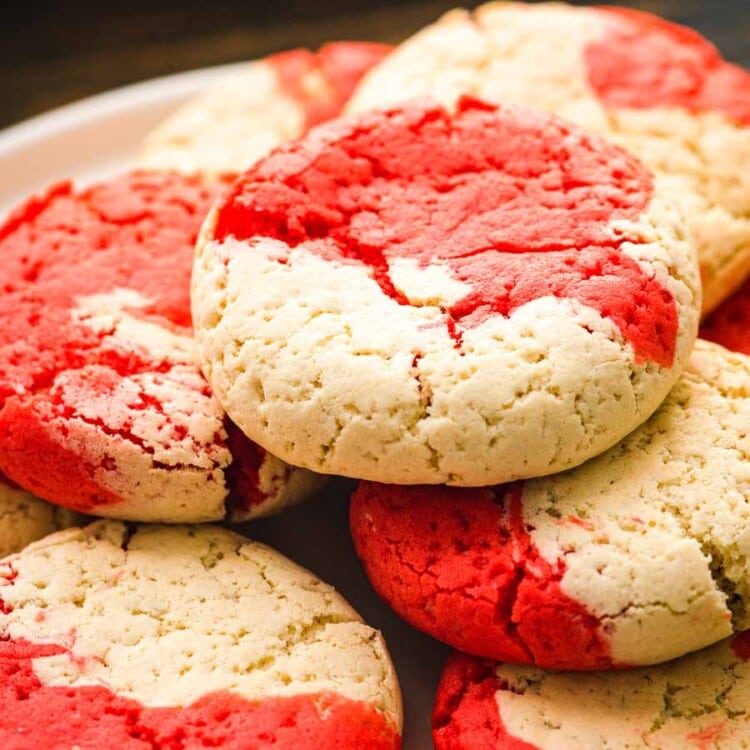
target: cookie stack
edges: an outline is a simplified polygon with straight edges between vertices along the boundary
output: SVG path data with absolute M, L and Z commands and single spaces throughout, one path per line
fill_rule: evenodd
M 585 462 L 570 455 L 583 424 L 602 434 L 590 402 L 574 389 L 601 370 L 585 353 L 570 359 L 582 369 L 553 393 L 561 400 L 571 394 L 577 419 L 560 440 L 535 388 L 540 381 L 530 365 L 550 357 L 534 332 L 532 352 L 517 345 L 514 372 L 527 375 L 505 408 L 480 415 L 488 428 L 525 401 L 534 399 L 536 435 L 519 435 L 508 450 L 516 467 L 476 488 L 452 475 L 445 486 L 398 487 L 364 481 L 352 497 L 351 522 L 357 550 L 377 591 L 405 620 L 466 653 L 450 659 L 438 690 L 432 730 L 436 748 L 742 748 L 750 746 L 750 732 L 743 701 L 748 689 L 746 636 L 723 640 L 748 628 L 747 475 L 750 359 L 698 340 L 687 363 L 676 354 L 679 379 L 653 415 L 607 451 Z M 703 290 L 702 314 L 710 313 L 747 275 L 749 186 L 726 165 L 748 151 L 748 73 L 723 62 L 714 48 L 695 33 L 631 11 L 506 3 L 450 14 L 403 44 L 365 79 L 349 107 L 353 112 L 423 94 L 458 109 L 468 93 L 485 101 L 531 105 L 561 115 L 638 155 L 686 220 L 684 236 L 696 244 Z M 649 245 L 658 255 L 659 271 L 646 271 L 648 279 L 665 280 L 664 271 L 694 292 L 694 277 L 671 257 L 682 231 L 663 232 L 663 211 L 653 211 Z M 707 336 L 742 350 L 743 289 L 703 326 Z M 655 315 L 650 342 L 662 341 L 671 317 L 642 297 L 633 309 Z M 619 408 L 639 402 L 638 379 L 630 375 L 633 390 L 601 385 L 593 392 L 614 397 Z M 636 365 L 664 372 L 665 360 L 640 353 L 623 334 Z M 557 323 L 549 346 L 556 351 L 573 339 Z M 633 239 L 619 220 L 614 233 L 631 258 Z M 698 298 L 669 288 L 679 312 Z M 566 194 L 582 187 L 565 160 Z M 610 319 L 622 294 L 603 295 Z M 633 669 L 585 675 L 551 670 Z M 622 414 L 609 406 L 612 423 L 624 424 Z M 719 644 L 669 664 L 662 663 L 713 644 Z M 535 283 L 548 285 L 550 272 L 536 275 Z M 550 455 L 544 437 L 558 438 Z M 654 237 L 671 249 L 656 251 Z M 570 463 L 562 467 L 554 461 L 562 454 Z M 647 254 L 636 251 L 641 270 Z
M 0 226 L 0 471 L 0 554 L 11 555 L 0 562 L 0 746 L 5 750 L 81 748 L 175 749 L 207 747 L 290 750 L 317 748 L 396 750 L 400 745 L 402 710 L 398 681 L 383 639 L 330 587 L 273 550 L 219 526 L 175 524 L 246 520 L 275 512 L 312 494 L 326 478 L 286 463 L 248 439 L 228 418 L 201 372 L 191 323 L 189 290 L 194 245 L 206 213 L 230 181 L 220 168 L 192 174 L 153 169 L 132 172 L 80 190 L 68 182 L 55 185 L 17 208 Z M 280 141 L 302 131 L 309 120 L 333 116 L 366 66 L 382 54 L 382 46 L 350 44 L 326 47 L 319 57 L 300 50 L 248 68 L 249 77 L 276 75 L 280 103 L 286 91 L 290 127 L 277 133 Z M 317 94 L 296 94 L 314 74 L 320 78 Z M 81 529 L 79 513 L 105 517 Z M 261 142 L 268 147 L 279 123 L 271 122 Z M 258 144 L 234 144 L 243 159 Z M 335 76 L 322 77 L 334 62 Z
M 359 480 L 351 501 L 351 537 L 375 590 L 406 622 L 458 650 L 445 667 L 432 719 L 436 749 L 750 748 L 748 640 L 750 529 L 750 358 L 697 338 L 701 315 L 704 336 L 750 354 L 744 279 L 750 272 L 750 185 L 741 158 L 750 154 L 750 74 L 725 62 L 703 37 L 654 17 L 620 9 L 494 2 L 473 12 L 454 11 L 392 51 L 381 45 L 342 43 L 268 57 L 179 111 L 146 139 L 140 170 L 82 189 L 60 183 L 20 207 L 0 226 L 0 463 L 17 516 L 40 518 L 10 541 L 14 551 L 61 525 L 70 526 L 0 561 L 0 655 L 3 747 L 308 748 L 394 750 L 400 746 L 401 696 L 385 643 L 331 588 L 269 548 L 206 522 L 251 520 L 305 499 L 332 474 Z M 106 518 L 81 529 L 28 492 L 66 509 Z
M 351 518 L 353 537 L 374 587 L 399 614 L 417 627 L 464 652 L 448 661 L 438 692 L 432 730 L 436 748 L 736 748 L 750 747 L 750 732 L 743 701 L 749 689 L 746 636 L 721 641 L 748 628 L 747 475 L 750 359 L 698 340 L 687 363 L 676 355 L 679 379 L 653 415 L 607 451 L 585 462 L 573 457 L 562 474 L 553 460 L 576 447 L 579 424 L 572 424 L 543 469 L 531 468 L 517 453 L 547 458 L 543 438 L 555 436 L 542 406 L 534 421 L 537 434 L 515 442 L 510 451 L 516 467 L 499 479 L 506 484 L 472 489 L 452 475 L 445 486 L 397 487 L 364 481 L 353 495 Z M 467 94 L 492 102 L 530 105 L 565 117 L 638 155 L 686 220 L 684 236 L 696 244 L 706 316 L 747 276 L 750 185 L 727 164 L 748 153 L 750 75 L 722 61 L 715 49 L 697 34 L 643 14 L 617 9 L 577 9 L 562 5 L 500 3 L 450 14 L 403 44 L 366 78 L 349 106 L 353 112 L 424 94 L 454 108 Z M 742 289 L 703 326 L 707 336 L 742 350 L 744 295 Z M 665 269 L 692 291 L 694 277 L 660 249 L 658 271 L 645 274 L 661 281 Z M 563 397 L 600 370 L 585 354 L 573 359 L 582 370 L 554 395 Z M 515 374 L 550 355 L 517 347 Z M 654 313 L 654 328 L 663 336 L 670 317 L 643 299 L 634 309 Z M 589 399 L 573 395 L 578 423 L 596 425 Z M 606 390 L 621 407 L 638 402 L 637 379 L 631 377 L 634 390 Z M 664 360 L 638 353 L 625 335 L 637 365 L 664 368 Z M 528 385 L 507 402 L 509 410 L 528 399 L 544 403 Z M 679 230 L 668 236 L 657 220 L 654 235 L 674 250 Z M 620 221 L 615 232 L 630 256 L 633 241 Z M 670 290 L 679 310 L 697 301 Z M 561 331 L 550 343 L 555 350 L 572 339 Z M 622 295 L 605 295 L 609 317 Z M 482 417 L 488 427 L 497 423 L 497 411 Z M 623 417 L 610 407 L 611 420 L 623 425 Z M 538 274 L 536 284 L 548 284 L 549 274 Z

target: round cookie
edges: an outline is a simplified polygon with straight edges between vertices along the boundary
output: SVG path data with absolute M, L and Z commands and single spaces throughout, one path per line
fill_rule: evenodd
M 448 104 L 467 92 L 491 101 L 510 102 L 541 108 L 566 117 L 587 128 L 606 135 L 634 152 L 668 181 L 697 243 L 704 285 L 703 308 L 707 313 L 738 286 L 750 270 L 750 176 L 744 166 L 750 158 L 750 73 L 723 60 L 717 50 L 698 33 L 647 14 L 623 8 L 581 8 L 558 3 L 489 3 L 472 12 L 454 10 L 404 43 L 364 78 L 349 104 L 349 111 L 363 111 L 427 94 Z
M 315 53 L 302 49 L 287 51 L 245 65 L 241 71 L 227 77 L 186 103 L 148 135 L 143 146 L 140 164 L 147 169 L 173 169 L 188 173 L 200 172 L 212 176 L 238 174 L 278 145 L 300 136 L 314 125 L 337 116 L 364 73 L 392 49 L 389 45 L 365 42 L 339 42 L 324 45 Z
M 190 318 L 189 287 L 194 242 L 204 215 L 221 188 L 172 173 L 133 173 L 78 191 L 65 182 L 20 206 L 0 228 L 0 470 L 17 484 L 56 504 L 98 515 L 145 521 L 196 521 L 224 519 L 231 484 L 230 508 L 238 519 L 261 514 L 303 497 L 320 483 L 320 478 L 288 466 L 244 438 L 228 421 L 198 368 Z
M 50 504 L 19 488 L 0 474 L 0 559 L 20 550 L 29 544 L 57 530 L 73 525 L 77 521 L 75 514 Z
M 501 664 L 457 653 L 448 660 L 437 693 L 433 722 L 434 750 L 638 750 L 745 750 L 750 747 L 750 717 L 746 709 L 750 698 L 750 631 L 706 649 L 666 664 L 622 672 L 604 672 L 587 674 L 547 672 L 535 667 Z
M 543 114 L 463 99 L 453 114 L 428 101 L 335 121 L 278 150 L 248 170 L 212 209 L 199 239 L 193 279 L 193 316 L 206 375 L 228 414 L 249 437 L 288 462 L 322 472 L 390 482 L 482 485 L 566 469 L 608 448 L 652 413 L 677 379 L 695 339 L 700 289 L 694 254 L 658 180 L 626 152 Z
M 400 746 L 401 700 L 397 679 L 384 642 L 333 589 L 271 549 L 218 527 L 129 526 L 115 521 L 101 521 L 82 529 L 71 529 L 48 537 L 0 563 L 0 688 L 3 710 L 0 720 L 0 744 L 3 748 L 98 747 L 153 750 L 206 747 L 293 750 L 320 748 L 395 750 Z
M 597 669 L 658 663 L 711 644 L 750 625 L 750 434 L 750 358 L 699 340 L 686 371 L 654 416 L 608 452 L 569 472 L 503 486 L 474 489 L 439 487 L 401 487 L 363 482 L 352 497 L 351 526 L 356 549 L 377 592 L 409 623 L 458 649 L 484 657 L 557 669 Z

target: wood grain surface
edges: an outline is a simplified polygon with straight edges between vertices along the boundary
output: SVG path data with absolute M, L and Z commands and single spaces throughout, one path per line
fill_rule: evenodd
M 458 3 L 451 0 L 402 1 L 396 0 L 319 0 L 315 2 L 292 0 L 229 0 L 222 2 L 191 0 L 161 2 L 137 0 L 117 4 L 77 0 L 51 2 L 10 0 L 0 4 L 4 14 L 0 37 L 0 128 L 51 108 L 114 87 L 178 71 L 253 58 L 294 46 L 315 47 L 328 40 L 350 38 L 397 42 Z M 750 66 L 750 0 L 649 0 L 619 4 L 646 9 L 695 27 L 712 39 L 729 59 Z

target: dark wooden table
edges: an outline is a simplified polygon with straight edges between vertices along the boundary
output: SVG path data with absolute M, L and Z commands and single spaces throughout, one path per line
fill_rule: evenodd
M 427 0 L 420 2 L 389 0 L 228 0 L 222 2 L 130 0 L 126 3 L 103 3 L 99 0 L 27 1 L 12 0 L 0 4 L 4 18 L 0 28 L 0 128 L 64 103 L 117 86 L 178 71 L 257 57 L 280 49 L 297 46 L 316 46 L 327 40 L 349 38 L 397 42 L 457 3 L 452 0 Z M 727 58 L 750 66 L 750 0 L 649 0 L 618 3 L 650 10 L 695 27 L 715 41 Z

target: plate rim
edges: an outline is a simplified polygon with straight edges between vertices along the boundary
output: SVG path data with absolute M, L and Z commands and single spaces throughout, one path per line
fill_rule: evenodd
M 0 129 L 0 159 L 13 150 L 30 145 L 35 141 L 46 139 L 72 129 L 95 110 L 98 116 L 111 116 L 131 108 L 135 99 L 142 105 L 160 100 L 167 94 L 171 99 L 181 95 L 186 96 L 222 77 L 242 69 L 250 60 L 193 69 L 137 81 L 74 100 Z

